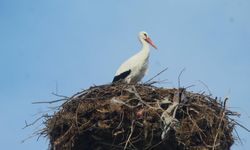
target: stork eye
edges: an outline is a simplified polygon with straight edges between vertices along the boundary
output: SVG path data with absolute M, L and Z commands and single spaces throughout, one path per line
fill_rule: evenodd
M 148 34 L 144 33 L 144 36 L 147 37 L 147 35 Z

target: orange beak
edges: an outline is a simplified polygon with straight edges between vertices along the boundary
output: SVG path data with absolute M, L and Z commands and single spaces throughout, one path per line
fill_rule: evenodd
M 153 47 L 156 49 L 158 48 L 154 45 L 154 44 L 152 40 L 148 37 L 144 40 L 147 42 Z

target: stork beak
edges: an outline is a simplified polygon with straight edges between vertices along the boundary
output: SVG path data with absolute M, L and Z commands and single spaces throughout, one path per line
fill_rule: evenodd
M 154 45 L 154 44 L 152 40 L 148 37 L 144 40 L 147 42 L 153 47 L 156 49 L 158 48 Z

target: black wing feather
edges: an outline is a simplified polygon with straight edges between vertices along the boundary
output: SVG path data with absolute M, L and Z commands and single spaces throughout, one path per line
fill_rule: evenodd
M 131 72 L 131 70 L 127 70 L 129 71 L 126 71 L 114 77 L 113 81 L 112 82 L 112 83 L 125 79 Z

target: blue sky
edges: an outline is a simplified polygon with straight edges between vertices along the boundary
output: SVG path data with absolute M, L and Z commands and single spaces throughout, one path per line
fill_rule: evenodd
M 190 90 L 196 91 L 207 90 L 198 80 L 207 84 L 213 95 L 223 98 L 228 95 L 230 99 L 228 106 L 233 110 L 238 111 L 243 115 L 238 120 L 250 129 L 249 107 L 250 79 L 250 0 L 160 0 L 156 1 L 146 0 L 128 1 L 111 0 L 107 1 L 85 0 L 68 1 L 64 0 L 42 0 L 38 1 L 30 0 L 0 0 L 0 98 L 1 102 L 0 109 L 0 137 L 1 149 L 43 150 L 47 148 L 49 142 L 43 138 L 38 141 L 34 137 L 24 143 L 20 142 L 37 129 L 31 128 L 23 130 L 24 120 L 31 121 L 37 118 L 34 114 L 48 110 L 49 105 L 32 105 L 32 101 L 51 100 L 57 99 L 50 93 L 55 92 L 69 96 L 82 89 L 95 85 L 105 84 L 111 81 L 116 70 L 122 62 L 140 49 L 140 45 L 137 39 L 138 32 L 144 30 L 148 32 L 154 42 L 158 47 L 157 51 L 152 49 L 150 59 L 150 70 L 144 80 L 148 79 L 168 66 L 169 70 L 156 79 L 158 80 L 167 79 L 168 83 L 157 86 L 176 87 L 178 75 L 182 69 L 187 68 L 181 78 L 182 86 L 197 85 Z M 233 150 L 247 150 L 250 145 L 250 134 L 238 127 L 238 134 L 242 137 L 243 146 L 238 142 L 233 146 Z

